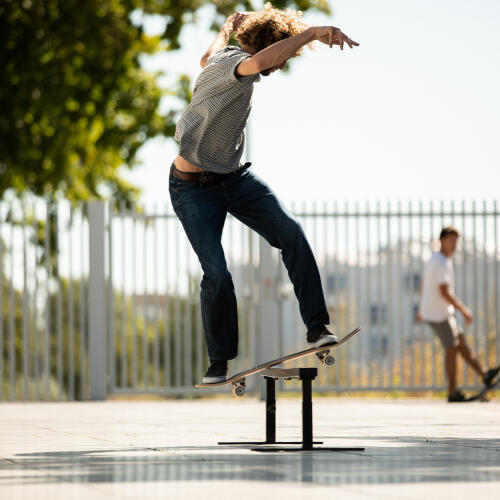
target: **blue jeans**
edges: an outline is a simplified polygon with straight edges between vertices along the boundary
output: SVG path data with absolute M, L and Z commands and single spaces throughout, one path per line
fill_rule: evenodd
M 318 267 L 301 225 L 284 207 L 267 184 L 247 168 L 230 173 L 210 184 L 206 184 L 178 179 L 172 175 L 172 165 L 169 178 L 169 189 L 172 205 L 200 262 L 203 273 L 201 284 L 201 310 L 205 336 L 209 357 L 215 360 L 228 360 L 237 357 L 238 333 L 237 303 L 232 278 L 227 266 L 221 239 L 225 219 L 228 212 L 262 236 L 273 246 L 281 250 L 283 260 L 299 303 L 300 314 L 307 328 L 317 325 L 329 325 L 329 316 L 324 297 Z

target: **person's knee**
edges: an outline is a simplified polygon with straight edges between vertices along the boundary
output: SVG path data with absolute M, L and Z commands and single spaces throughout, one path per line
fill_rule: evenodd
M 305 235 L 302 226 L 299 221 L 290 216 L 287 220 L 280 224 L 280 229 L 270 243 L 273 246 L 280 249 L 285 249 L 296 244 L 299 241 L 305 239 Z
M 232 281 L 232 277 L 226 265 L 223 265 L 214 263 L 214 264 L 209 266 L 205 266 L 201 286 L 205 287 L 212 284 L 217 285 L 228 281 Z
M 456 342 L 456 346 L 459 351 L 465 353 L 469 353 L 470 351 L 469 347 L 462 334 L 459 334 Z

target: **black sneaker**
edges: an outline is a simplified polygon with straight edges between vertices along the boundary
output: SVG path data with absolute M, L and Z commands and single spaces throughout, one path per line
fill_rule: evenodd
M 321 346 L 333 345 L 339 342 L 339 338 L 328 330 L 325 325 L 318 325 L 310 328 L 307 333 L 307 339 L 308 347 L 310 348 L 323 347 Z
M 228 366 L 226 360 L 211 360 L 210 365 L 206 373 L 203 378 L 202 383 L 207 384 L 224 382 L 226 379 Z
M 491 369 L 488 370 L 484 376 L 483 379 L 484 384 L 489 387 L 492 385 L 495 378 L 500 371 L 500 365 L 499 367 Z
M 448 402 L 464 402 L 466 399 L 465 395 L 459 390 L 457 390 L 453 395 L 449 395 L 448 398 Z

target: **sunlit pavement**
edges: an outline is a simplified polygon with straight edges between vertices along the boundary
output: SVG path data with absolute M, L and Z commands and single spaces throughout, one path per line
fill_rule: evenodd
M 383 499 L 452 498 L 498 499 L 500 495 L 500 402 L 461 404 L 452 404 L 431 400 L 316 399 L 314 403 L 314 438 L 324 441 L 323 446 L 366 446 L 365 452 L 257 453 L 246 447 L 221 447 L 216 441 L 262 440 L 265 434 L 264 403 L 246 397 L 201 401 L 128 402 L 120 401 L 88 403 L 0 403 L 0 499 L 27 499 L 194 498 L 199 499 L 288 498 L 379 498 Z M 285 399 L 277 402 L 277 438 L 283 440 L 301 439 L 300 399 Z

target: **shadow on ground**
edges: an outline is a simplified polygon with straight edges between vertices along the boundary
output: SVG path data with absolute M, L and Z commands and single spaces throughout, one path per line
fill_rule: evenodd
M 239 447 L 224 447 L 216 446 L 196 447 L 122 448 L 78 451 L 74 450 L 16 454 L 13 460 L 0 460 L 1 484 L 53 483 L 62 481 L 93 483 L 167 481 L 257 481 L 310 483 L 327 485 L 473 481 L 477 482 L 500 481 L 500 440 L 485 439 L 421 438 L 401 436 L 397 438 L 391 437 L 364 438 L 365 452 L 346 452 L 262 453 L 244 451 Z M 324 444 L 340 446 L 347 443 L 351 444 L 354 438 L 338 439 Z

